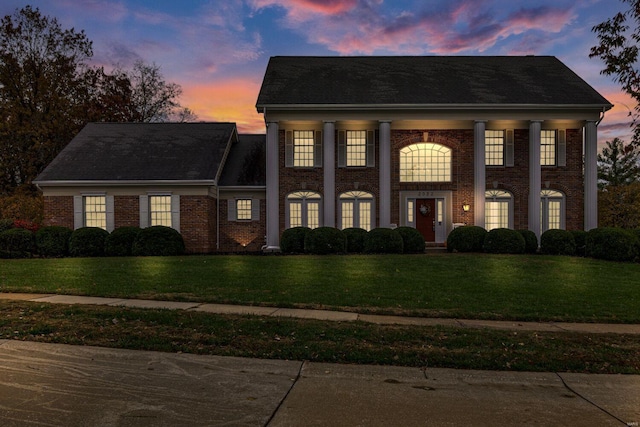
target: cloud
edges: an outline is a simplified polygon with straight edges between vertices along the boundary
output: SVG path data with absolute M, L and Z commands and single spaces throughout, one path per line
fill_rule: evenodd
M 575 19 L 575 14 L 571 8 L 552 5 L 525 7 L 510 12 L 496 1 L 482 0 L 473 2 L 458 0 L 425 4 L 417 1 L 402 8 L 378 1 L 354 0 L 321 2 L 317 0 L 252 0 L 251 4 L 256 8 L 279 7 L 287 12 L 280 24 L 306 36 L 308 42 L 320 44 L 331 50 L 344 55 L 357 54 L 391 53 L 413 54 L 428 53 L 448 54 L 466 52 L 483 52 L 496 46 L 499 42 L 512 36 L 534 32 L 546 35 L 549 40 L 550 34 L 559 32 Z M 534 40 L 545 40 L 543 35 Z

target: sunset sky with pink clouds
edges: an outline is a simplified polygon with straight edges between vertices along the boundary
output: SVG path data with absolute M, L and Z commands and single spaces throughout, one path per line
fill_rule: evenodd
M 255 106 L 264 71 L 270 56 L 292 55 L 552 55 L 559 58 L 615 105 L 599 126 L 600 143 L 617 136 L 630 141 L 628 114 L 634 103 L 611 78 L 599 75 L 603 65 L 599 59 L 588 59 L 589 49 L 597 42 L 591 28 L 626 7 L 620 0 L 254 0 L 35 0 L 31 1 L 1 0 L 0 16 L 8 15 L 27 5 L 39 8 L 42 14 L 56 17 L 63 27 L 85 31 L 94 48 L 93 64 L 108 67 L 118 64 L 127 68 L 138 59 L 159 65 L 167 81 L 180 84 L 183 89 L 182 104 L 192 109 L 202 121 L 235 121 L 242 133 L 264 133 L 264 123 Z

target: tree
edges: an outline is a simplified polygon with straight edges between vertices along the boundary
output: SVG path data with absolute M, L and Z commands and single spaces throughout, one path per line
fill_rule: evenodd
M 625 145 L 623 141 L 615 137 L 613 141 L 607 141 L 606 145 L 601 154 L 598 154 L 598 185 L 600 189 L 612 186 L 628 185 L 640 179 L 640 150 L 637 146 L 629 144 Z
M 630 95 L 637 102 L 634 111 L 630 113 L 634 130 L 632 144 L 640 146 L 640 97 L 640 73 L 638 67 L 638 59 L 639 49 L 637 44 L 640 40 L 640 0 L 620 0 L 624 3 L 629 4 L 629 9 L 624 12 L 619 12 L 613 17 L 593 27 L 598 38 L 599 44 L 591 48 L 590 57 L 598 57 L 604 61 L 605 67 L 600 73 L 605 75 L 613 76 L 614 80 L 622 85 L 623 91 Z
M 121 97 L 121 101 L 127 100 L 122 112 L 129 115 L 124 121 L 137 122 L 194 121 L 197 117 L 187 108 L 183 108 L 177 101 L 183 91 L 178 84 L 165 82 L 159 66 L 154 63 L 150 65 L 140 61 L 136 61 L 131 70 L 116 69 L 112 77 L 115 81 L 121 83 L 120 89 L 124 92 Z M 128 85 L 122 83 L 128 81 Z
M 598 222 L 600 227 L 618 227 L 628 229 L 633 229 L 640 228 L 640 182 L 635 182 L 628 185 L 610 186 L 598 193 Z
M 85 121 L 84 105 L 90 93 L 86 86 L 88 67 L 86 63 L 92 55 L 92 44 L 83 31 L 63 30 L 56 19 L 42 16 L 38 10 L 27 6 L 11 16 L 7 15 L 0 22 L 0 123 L 0 194 L 6 194 L 18 187 L 29 184 L 83 125 Z
M 158 66 L 137 62 L 130 71 L 116 70 L 110 74 L 99 68 L 91 67 L 88 63 L 93 55 L 92 44 L 83 31 L 62 28 L 56 19 L 41 15 L 38 9 L 27 6 L 0 20 L 0 196 L 10 194 L 20 188 L 33 191 L 32 181 L 80 130 L 88 121 L 151 122 L 172 120 L 183 121 L 195 121 L 195 115 L 188 109 L 181 107 L 177 101 L 182 92 L 180 85 L 165 82 Z

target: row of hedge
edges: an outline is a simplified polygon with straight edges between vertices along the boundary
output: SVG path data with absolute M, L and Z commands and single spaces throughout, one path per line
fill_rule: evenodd
M 545 231 L 541 236 L 539 248 L 536 235 L 532 231 L 526 230 L 494 229 L 488 232 L 480 226 L 464 226 L 452 230 L 447 239 L 447 248 L 449 252 L 479 252 L 517 254 L 539 252 L 543 254 L 555 255 L 584 256 L 613 261 L 636 261 L 640 255 L 640 230 L 628 230 L 606 227 L 593 229 L 588 232 L 577 230 L 571 231 L 555 229 Z
M 369 231 L 359 228 L 349 228 L 342 230 L 331 227 L 321 227 L 313 229 L 305 227 L 295 227 L 285 230 L 282 234 L 280 244 L 281 251 L 286 254 L 299 254 L 303 253 L 314 254 L 375 253 L 422 253 L 425 249 L 425 242 L 423 237 L 416 229 L 409 227 L 400 227 L 395 229 L 383 228 L 377 228 Z
M 38 255 L 44 257 L 63 257 L 67 256 L 80 257 L 119 256 L 167 256 L 184 254 L 185 249 L 183 238 L 177 231 L 169 227 L 155 226 L 142 229 L 138 227 L 120 227 L 110 233 L 100 228 L 92 227 L 79 228 L 73 231 L 68 228 L 59 226 L 50 226 L 41 228 L 36 232 L 21 228 L 11 228 L 0 232 L 0 258 L 23 258 Z

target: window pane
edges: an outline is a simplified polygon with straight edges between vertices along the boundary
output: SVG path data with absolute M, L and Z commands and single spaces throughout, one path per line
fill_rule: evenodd
M 485 133 L 485 164 L 489 166 L 502 166 L 504 163 L 504 132 L 501 130 L 498 131 L 494 130 L 487 130 Z
M 358 203 L 359 211 L 359 222 L 358 226 L 368 231 L 371 229 L 371 208 L 372 204 L 368 201 L 361 201 Z
M 299 167 L 314 167 L 314 131 L 294 131 L 294 166 Z
M 346 131 L 346 158 L 347 166 L 366 166 L 366 131 Z
M 149 210 L 150 214 L 150 225 L 155 226 L 157 225 L 171 227 L 171 196 L 150 196 L 149 199 L 150 206 Z
M 409 223 L 413 223 L 414 221 L 414 201 L 412 200 L 408 200 L 407 203 L 407 222 Z
M 306 226 L 312 229 L 319 227 L 319 203 L 315 202 L 307 202 L 307 224 Z
M 400 152 L 400 182 L 447 182 L 451 181 L 451 150 L 445 146 L 429 143 L 419 143 L 403 148 Z
M 289 226 L 290 228 L 302 226 L 302 217 L 301 213 L 302 207 L 302 202 L 290 202 L 289 205 L 289 222 L 290 222 Z
M 541 130 L 541 166 L 552 166 L 556 164 L 556 151 L 555 130 Z
M 237 199 L 236 202 L 236 220 L 252 220 L 252 199 Z
M 96 227 L 106 229 L 106 196 L 84 196 L 84 226 L 89 227 Z
M 354 226 L 353 217 L 353 209 L 354 203 L 350 201 L 348 202 L 342 201 L 342 229 L 349 228 Z
M 496 228 L 509 228 L 509 201 L 487 201 L 485 204 L 485 229 L 489 231 Z
M 561 202 L 556 200 L 548 200 L 548 229 L 561 229 Z

